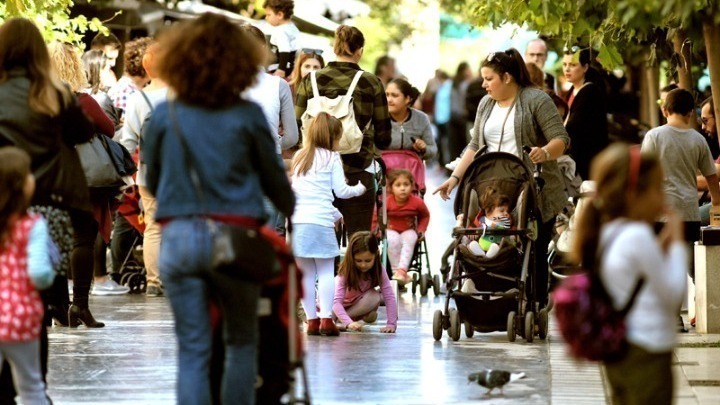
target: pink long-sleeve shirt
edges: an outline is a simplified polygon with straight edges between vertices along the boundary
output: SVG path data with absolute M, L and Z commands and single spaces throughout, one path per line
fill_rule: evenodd
M 333 305 L 333 312 L 346 326 L 354 321 L 348 315 L 345 309 L 355 304 L 358 300 L 372 289 L 374 289 L 369 280 L 360 280 L 360 290 L 352 290 L 347 287 L 345 276 L 337 276 L 335 279 L 335 293 Z M 387 312 L 387 326 L 391 326 L 396 327 L 398 315 L 396 300 L 394 292 L 386 271 L 381 270 L 382 278 L 380 288 L 382 296 L 383 295 Z

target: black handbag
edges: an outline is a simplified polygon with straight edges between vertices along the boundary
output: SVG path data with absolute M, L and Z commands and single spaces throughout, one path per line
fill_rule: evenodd
M 282 269 L 274 247 L 263 235 L 260 228 L 226 223 L 213 220 L 208 215 L 205 198 L 200 182 L 200 177 L 193 163 L 189 146 L 182 133 L 174 112 L 174 102 L 170 101 L 169 106 L 169 116 L 182 149 L 186 166 L 189 171 L 190 178 L 197 195 L 204 208 L 206 220 L 213 239 L 213 247 L 211 259 L 212 268 L 216 271 L 241 280 L 260 283 L 270 280 L 280 275 Z

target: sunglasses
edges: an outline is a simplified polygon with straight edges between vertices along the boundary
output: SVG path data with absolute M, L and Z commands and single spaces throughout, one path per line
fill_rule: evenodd
M 576 45 L 569 47 L 568 49 L 567 45 L 563 50 L 565 54 L 574 54 L 582 50 L 582 48 Z
M 303 48 L 301 51 L 302 53 L 310 55 L 314 54 L 317 55 L 322 55 L 323 51 L 322 49 Z

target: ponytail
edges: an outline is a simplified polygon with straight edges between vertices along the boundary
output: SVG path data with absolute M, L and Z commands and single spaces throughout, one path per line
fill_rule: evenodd
M 523 88 L 533 86 L 530 76 L 522 56 L 515 48 L 511 48 L 503 52 L 496 52 L 490 53 L 481 66 L 490 68 L 500 75 L 507 73 L 513 77 L 518 85 Z
M 335 31 L 334 53 L 338 56 L 345 57 L 352 57 L 359 49 L 364 47 L 365 41 L 364 35 L 362 33 L 358 28 L 346 25 L 340 25 Z
M 390 83 L 394 83 L 398 88 L 403 95 L 410 98 L 410 102 L 409 105 L 412 106 L 420 95 L 420 91 L 409 83 L 407 80 L 401 78 L 397 78 L 390 81 Z

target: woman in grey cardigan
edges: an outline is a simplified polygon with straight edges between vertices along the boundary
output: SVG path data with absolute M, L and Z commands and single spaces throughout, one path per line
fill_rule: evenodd
M 539 233 L 536 245 L 536 286 L 546 286 L 537 290 L 541 308 L 546 304 L 548 279 L 547 266 L 547 250 L 552 234 L 555 217 L 567 202 L 562 175 L 555 160 L 565 152 L 570 141 L 561 118 L 550 97 L 542 90 L 534 88 L 521 55 L 513 47 L 504 52 L 490 53 L 482 65 L 481 72 L 488 97 L 484 97 L 479 104 L 470 142 L 453 174 L 435 191 L 445 200 L 449 200 L 451 190 L 456 187 L 478 150 L 487 145 L 487 152 L 501 151 L 518 155 L 530 169 L 535 164 L 542 163 L 543 168 L 541 176 L 545 181 L 539 201 L 541 220 Z M 522 153 L 524 146 L 531 146 L 531 151 L 526 154 Z
M 412 107 L 420 93 L 418 89 L 410 85 L 405 79 L 393 79 L 386 87 L 386 95 L 388 102 L 388 108 L 392 121 L 392 130 L 391 143 L 387 150 L 413 150 L 418 153 L 423 160 L 431 159 L 437 154 L 437 149 L 432 132 L 430 120 L 426 114 Z

